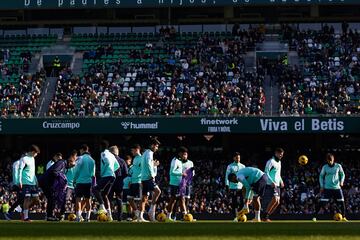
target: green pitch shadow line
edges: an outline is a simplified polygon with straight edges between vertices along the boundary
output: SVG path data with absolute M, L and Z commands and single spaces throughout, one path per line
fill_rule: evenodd
M 261 236 L 265 237 L 288 236 L 333 236 L 337 236 L 341 237 L 346 236 L 358 236 L 360 240 L 360 229 L 358 223 L 332 223 L 328 222 L 320 223 L 321 222 L 297 223 L 236 223 L 232 224 L 228 223 L 175 223 L 166 224 L 148 223 L 143 224 L 135 223 L 130 224 L 108 223 L 56 223 L 34 222 L 32 223 L 0 223 L 0 237 L 60 237 L 79 237 L 83 236 L 106 237 L 106 236 L 143 237 L 157 236 L 160 237 L 177 237 L 181 236 L 190 237 L 225 237 L 248 236 Z

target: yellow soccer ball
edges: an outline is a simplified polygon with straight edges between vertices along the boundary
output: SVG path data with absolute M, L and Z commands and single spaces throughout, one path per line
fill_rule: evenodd
M 184 221 L 188 222 L 192 222 L 193 221 L 193 217 L 192 214 L 188 213 L 189 214 L 185 214 L 184 217 Z
M 240 214 L 242 215 L 238 215 L 237 218 L 238 222 L 246 222 L 247 220 L 247 216 L 244 214 Z
M 166 218 L 166 214 L 164 213 L 159 213 L 157 216 L 157 221 L 161 222 L 165 222 Z
M 308 162 L 308 157 L 305 155 L 301 155 L 298 159 L 299 164 L 303 166 L 307 164 Z
M 68 221 L 75 221 L 76 219 L 76 215 L 73 213 L 72 213 L 68 215 Z
M 335 221 L 342 221 L 343 217 L 341 213 L 337 213 L 333 215 L 335 216 L 333 217 Z
M 104 213 L 100 213 L 99 215 L 98 213 L 97 220 L 100 222 L 104 222 L 108 221 L 108 218 L 106 214 Z

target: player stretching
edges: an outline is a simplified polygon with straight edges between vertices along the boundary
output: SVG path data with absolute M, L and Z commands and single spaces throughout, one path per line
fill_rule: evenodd
M 284 184 L 281 175 L 281 161 L 285 151 L 281 148 L 276 148 L 275 152 L 273 157 L 267 161 L 265 168 L 265 173 L 267 177 L 267 184 L 265 192 L 264 200 L 264 204 L 268 206 L 265 212 L 263 221 L 270 222 L 269 216 L 276 210 L 280 203 L 280 187 L 283 188 Z
M 346 212 L 345 211 L 345 205 L 344 196 L 341 187 L 343 187 L 344 182 L 345 178 L 345 174 L 342 167 L 340 163 L 335 163 L 335 159 L 333 154 L 329 153 L 326 156 L 327 164 L 324 165 L 321 170 L 319 179 L 320 185 L 320 191 L 321 195 L 320 204 L 317 208 L 315 214 L 318 214 L 320 208 L 325 206 L 330 200 L 332 198 L 336 201 L 343 217 L 342 221 L 348 221 L 345 216 Z M 316 218 L 312 219 L 316 221 Z
M 139 221 L 144 221 L 144 220 L 139 210 L 141 207 L 139 201 L 140 203 L 141 197 L 141 172 L 142 158 L 143 158 L 140 152 L 141 148 L 139 144 L 136 144 L 131 147 L 131 152 L 134 158 L 133 159 L 132 167 L 129 171 L 129 175 L 131 178 L 130 183 L 129 198 L 128 196 L 130 205 L 135 213 L 136 220 Z
M 18 174 L 19 188 L 22 189 L 22 193 L 24 198 L 23 213 L 23 221 L 31 221 L 28 214 L 29 213 L 29 209 L 33 202 L 39 201 L 38 200 L 37 179 L 35 175 L 35 158 L 40 152 L 39 147 L 35 145 L 31 145 L 26 155 L 21 158 L 20 163 Z
M 183 171 L 182 160 L 184 155 L 187 154 L 187 149 L 184 147 L 180 147 L 178 151 L 178 156 L 174 157 L 171 162 L 170 171 L 170 198 L 169 203 L 167 209 L 167 219 L 170 221 L 174 221 L 171 217 L 176 201 L 180 196 L 179 187 L 180 183 L 182 179 L 182 176 L 186 176 L 186 175 Z M 185 204 L 181 204 L 180 207 L 182 208 L 182 212 L 186 214 L 186 208 L 183 208 Z
M 67 161 L 67 164 L 65 172 L 66 177 L 67 181 L 66 197 L 65 198 L 66 205 L 64 206 L 69 205 L 70 207 L 70 211 L 73 212 L 73 206 L 71 206 L 75 203 L 75 199 L 74 180 L 74 176 L 76 163 L 77 157 L 77 151 L 75 150 L 73 150 Z M 62 208 L 61 213 L 65 213 L 66 209 Z
M 240 163 L 241 157 L 239 152 L 235 152 L 233 156 L 233 163 L 232 163 L 227 166 L 225 178 L 225 184 L 228 189 L 229 187 L 231 197 L 232 199 L 232 208 L 234 211 L 234 217 L 235 215 L 234 221 L 237 221 L 237 217 L 238 209 L 243 207 L 243 206 L 242 186 L 241 182 L 235 183 L 229 182 L 228 177 L 231 173 L 237 174 L 237 172 L 241 169 L 245 167 L 246 166 Z
M 148 213 L 150 221 L 155 221 L 156 203 L 161 193 L 161 191 L 155 181 L 155 178 L 157 174 L 157 167 L 159 163 L 153 158 L 153 154 L 158 150 L 160 143 L 156 138 L 152 138 L 150 142 L 150 149 L 147 149 L 144 153 L 141 166 L 142 172 L 141 170 L 142 191 L 143 196 L 142 197 L 141 207 L 140 214 L 140 221 L 144 221 L 143 215 L 148 198 L 152 191 L 152 200 L 149 212 Z
M 101 148 L 102 152 L 101 154 L 100 175 L 101 177 L 97 184 L 93 190 L 95 196 L 100 205 L 99 212 L 107 212 L 108 220 L 111 221 L 114 219 L 112 218 L 111 205 L 108 196 L 111 190 L 113 184 L 115 180 L 115 171 L 119 170 L 120 165 L 114 155 L 108 150 L 110 144 L 106 141 L 101 141 Z
M 86 221 L 90 221 L 91 211 L 91 198 L 90 200 L 91 193 L 91 189 L 93 181 L 95 177 L 95 161 L 91 156 L 89 152 L 89 147 L 85 144 L 81 146 L 80 152 L 81 156 L 78 159 L 76 163 L 73 180 L 73 184 L 75 185 L 75 190 L 76 202 L 75 207 L 77 216 L 76 221 L 78 222 L 82 221 L 82 210 L 85 206 L 88 211 L 86 217 Z M 84 201 L 81 199 L 84 198 Z
M 245 214 L 249 213 L 249 205 L 251 202 L 251 190 L 254 194 L 255 201 L 253 201 L 255 212 L 255 219 L 252 221 L 261 222 L 260 215 L 261 203 L 261 199 L 264 195 L 267 181 L 266 175 L 260 170 L 256 168 L 252 167 L 246 167 L 239 170 L 236 175 L 234 172 L 228 175 L 228 181 L 235 183 L 241 182 L 246 189 L 245 198 L 245 203 L 243 209 L 240 211 Z

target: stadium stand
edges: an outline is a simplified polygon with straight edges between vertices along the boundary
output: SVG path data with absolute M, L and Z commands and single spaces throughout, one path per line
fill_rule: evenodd
M 41 51 L 43 47 L 50 46 L 56 42 L 57 36 L 55 35 L 7 35 L 0 38 L 0 68 L 1 72 L 0 77 L 0 108 L 2 117 L 33 117 L 38 104 L 46 74 L 42 71 L 35 74 L 28 74 L 33 55 Z
M 292 28 L 288 26 L 283 27 L 282 39 L 287 42 L 292 49 L 296 49 L 299 55 L 301 67 L 290 67 L 279 64 L 278 69 L 278 79 L 280 86 L 280 99 L 279 111 L 281 115 L 335 114 L 358 114 L 360 111 L 360 84 L 359 86 L 360 72 L 359 58 L 360 56 L 360 37 L 357 30 L 347 29 L 343 29 L 342 33 L 335 32 L 334 28 L 325 24 L 322 29 L 318 31 L 312 30 L 305 31 Z
M 73 36 L 71 44 L 79 51 L 84 52 L 83 74 L 79 75 L 72 74 L 66 70 L 66 74 L 61 74 L 57 84 L 56 94 L 50 105 L 49 116 L 96 116 L 105 117 L 125 115 L 262 115 L 265 101 L 262 83 L 264 76 L 259 74 L 246 72 L 243 57 L 248 48 L 253 48 L 255 43 L 263 40 L 263 36 L 258 29 L 252 29 L 248 31 L 242 31 L 234 36 L 228 32 L 205 32 L 204 34 L 195 32 L 177 33 L 172 30 L 160 29 L 160 33 L 154 34 L 150 33 L 106 34 L 94 35 L 80 34 Z

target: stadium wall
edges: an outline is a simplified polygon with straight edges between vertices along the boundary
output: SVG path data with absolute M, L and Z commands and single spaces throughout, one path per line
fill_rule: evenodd
M 205 117 L 172 117 L 124 118 L 99 118 L 37 119 L 0 119 L 0 134 L 142 134 L 146 133 L 155 134 L 194 134 L 217 133 L 244 133 L 248 134 L 267 133 L 282 133 L 286 134 L 291 133 L 360 133 L 359 117 Z

